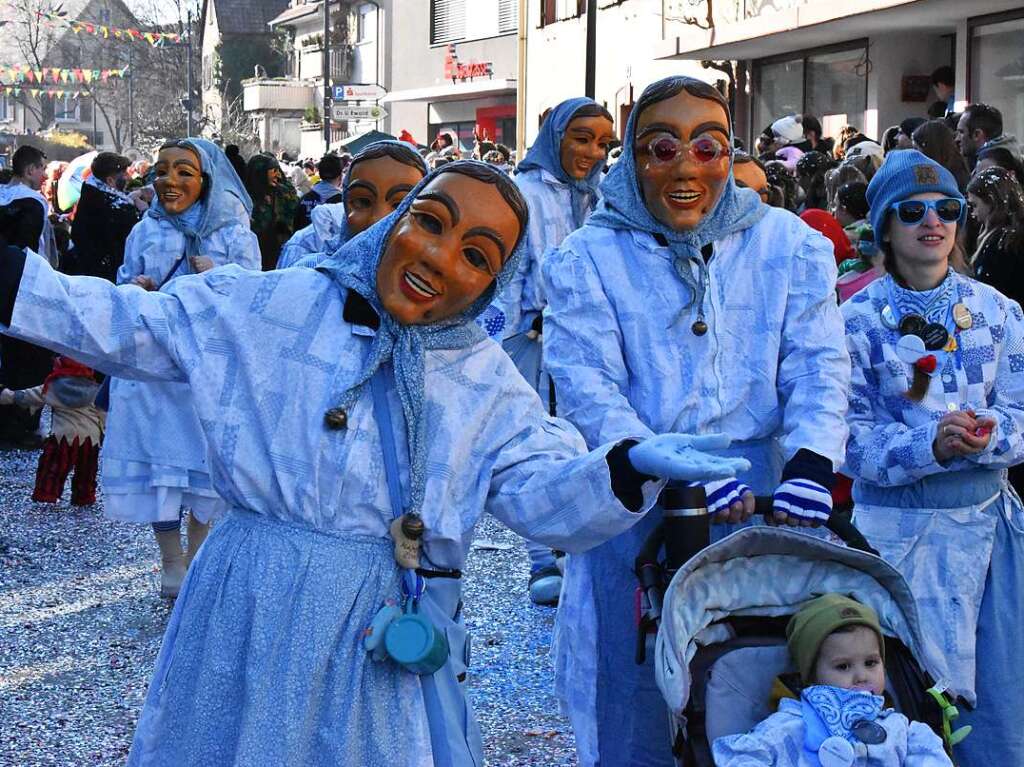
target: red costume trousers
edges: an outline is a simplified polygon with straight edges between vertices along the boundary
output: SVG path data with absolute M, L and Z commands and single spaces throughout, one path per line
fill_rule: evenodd
M 65 436 L 59 440 L 51 434 L 43 443 L 43 451 L 38 465 L 35 488 L 32 497 L 33 501 L 47 503 L 55 503 L 60 499 L 68 474 L 73 470 L 71 504 L 80 506 L 94 504 L 96 499 L 96 482 L 98 466 L 99 445 L 94 445 L 89 437 L 80 443 L 78 436 L 69 444 Z

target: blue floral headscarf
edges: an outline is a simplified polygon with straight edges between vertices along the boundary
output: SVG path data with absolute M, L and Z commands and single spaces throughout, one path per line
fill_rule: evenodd
M 561 102 L 550 111 L 541 126 L 537 139 L 517 168 L 517 173 L 535 169 L 543 169 L 570 187 L 575 228 L 581 226 L 597 199 L 598 189 L 602 179 L 605 163 L 597 163 L 584 179 L 578 180 L 570 176 L 561 165 L 561 143 L 569 124 L 577 112 L 583 107 L 598 104 L 593 99 L 578 97 Z
M 363 387 L 381 365 L 391 362 L 405 420 L 410 457 L 411 494 L 409 511 L 420 511 L 424 494 L 426 446 L 424 416 L 424 357 L 428 350 L 466 348 L 486 339 L 486 334 L 474 321 L 512 278 L 525 249 L 526 227 L 524 223 L 516 246 L 506 260 L 491 287 L 459 315 L 427 325 L 402 325 L 385 310 L 377 293 L 376 283 L 378 267 L 394 229 L 424 187 L 441 174 L 455 172 L 465 166 L 482 166 L 495 173 L 500 171 L 480 161 L 464 160 L 444 165 L 430 173 L 405 197 L 397 210 L 350 240 L 316 268 L 329 276 L 345 289 L 355 291 L 371 305 L 380 318 L 380 326 L 375 335 L 363 370 L 337 406 L 347 408 L 357 399 Z
M 218 229 L 234 224 L 241 224 L 248 229 L 253 202 L 230 162 L 221 149 L 208 140 L 197 138 L 188 138 L 175 143 L 179 146 L 193 150 L 199 157 L 208 188 L 198 201 L 181 214 L 171 214 L 164 209 L 158 198 L 154 200 L 146 215 L 155 219 L 167 221 L 185 236 L 187 256 L 202 256 L 202 242 Z
M 637 230 L 664 237 L 674 257 L 674 268 L 677 274 L 692 290 L 693 300 L 685 309 L 696 308 L 699 319 L 703 317 L 703 301 L 707 286 L 707 266 L 701 254 L 701 247 L 756 224 L 767 211 L 756 192 L 735 186 L 732 174 L 732 154 L 730 158 L 729 176 L 713 209 L 692 230 L 676 231 L 659 222 L 646 207 L 639 184 L 634 153 L 637 121 L 642 111 L 658 101 L 650 101 L 650 91 L 679 88 L 670 98 L 682 91 L 685 84 L 702 82 L 692 78 L 673 76 L 653 83 L 645 89 L 629 118 L 623 139 L 623 150 L 619 160 L 608 173 L 601 187 L 602 200 L 587 224 L 614 229 Z M 696 265 L 698 277 L 694 276 L 691 264 Z M 725 111 L 731 126 L 731 116 Z

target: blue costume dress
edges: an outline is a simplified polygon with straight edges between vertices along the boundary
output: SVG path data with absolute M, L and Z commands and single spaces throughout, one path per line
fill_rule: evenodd
M 1024 687 L 1021 683 L 1021 653 L 1024 646 L 1024 512 L 1019 499 L 1006 481 L 1006 468 L 1024 461 L 1024 316 L 1019 305 L 988 286 L 950 271 L 944 283 L 929 293 L 905 291 L 887 275 L 858 293 L 842 306 L 852 367 L 846 471 L 853 479 L 857 525 L 875 548 L 905 575 L 916 596 L 925 639 L 935 642 L 951 668 L 950 690 L 978 706 L 957 720 L 957 725 L 971 724 L 975 730 L 957 748 L 958 762 L 966 767 L 1024 764 L 1024 733 L 1018 713 L 1024 709 Z M 909 388 L 913 369 L 896 354 L 899 332 L 886 326 L 881 311 L 892 304 L 914 306 L 937 291 L 948 291 L 949 301 L 967 306 L 971 327 L 954 332 L 958 348 L 950 354 L 937 353 L 940 362 L 923 401 L 915 403 L 903 395 Z M 937 463 L 932 450 L 938 420 L 949 411 L 973 410 L 998 422 L 988 448 L 980 454 Z
M 189 507 L 201 522 L 207 522 L 223 510 L 223 504 L 211 484 L 206 442 L 193 401 L 194 391 L 186 384 L 167 381 L 139 381 L 116 378 L 111 381 L 109 417 L 102 455 L 102 482 L 105 516 L 116 520 L 144 523 L 177 521 L 182 507 Z M 258 243 L 248 224 L 249 198 L 221 149 L 201 139 L 189 140 L 200 155 L 203 173 L 209 177 L 209 188 L 204 198 L 179 215 L 170 215 L 157 200 L 131 232 L 126 244 L 124 261 L 117 274 L 118 283 L 129 283 L 135 276 L 148 275 L 158 286 L 168 278 L 192 273 L 190 261 L 182 254 L 207 256 L 218 266 L 231 263 L 257 270 L 261 267 Z
M 294 233 L 282 248 L 276 267 L 280 269 L 296 266 L 313 267 L 320 263 L 346 243 L 350 237 L 347 226 L 347 215 L 344 202 L 320 205 L 311 212 L 311 224 Z M 412 145 L 402 141 L 386 140 L 369 144 L 361 151 L 364 152 L 380 144 L 395 144 L 407 152 L 411 159 L 419 161 L 424 175 L 429 171 L 426 163 Z M 353 170 L 358 163 L 358 154 L 345 170 L 341 190 L 342 198 L 346 200 Z
M 129 765 L 469 765 L 482 765 L 480 736 L 461 685 L 465 668 L 458 580 L 430 579 L 423 604 L 453 647 L 449 662 L 431 677 L 418 677 L 389 662 L 372 662 L 361 646 L 362 632 L 386 599 L 397 596 L 397 569 L 388 530 L 392 517 L 379 432 L 367 381 L 380 365 L 394 374 L 389 400 L 395 426 L 402 485 L 425 522 L 423 562 L 435 569 L 462 569 L 476 521 L 486 510 L 519 533 L 574 552 L 595 545 L 635 524 L 653 504 L 663 482 L 644 482 L 641 514 L 625 509 L 612 491 L 606 447 L 590 453 L 572 425 L 549 417 L 502 350 L 471 322 L 494 297 L 490 290 L 461 316 L 435 325 L 400 326 L 381 308 L 373 286 L 388 235 L 415 198 L 415 189 L 397 211 L 353 240 L 321 268 L 250 272 L 232 266 L 181 279 L 160 293 L 60 275 L 34 255 L 26 262 L 8 333 L 73 353 L 76 359 L 121 376 L 189 382 L 211 451 L 214 486 L 232 510 L 213 530 L 190 567 L 169 624 L 129 758 Z M 339 406 L 347 411 L 347 429 L 326 429 L 323 413 Z M 517 248 L 498 277 L 498 287 L 510 276 L 521 251 Z M 369 304 L 380 326 L 359 317 L 358 303 Z
M 559 413 L 577 426 L 589 445 L 668 432 L 725 433 L 734 440 L 731 452 L 751 460 L 752 472 L 739 478 L 760 494 L 772 494 L 779 481 L 783 462 L 805 448 L 838 464 L 843 456 L 848 361 L 834 289 L 836 271 L 831 243 L 790 213 L 761 205 L 754 191 L 737 188 L 730 177 L 713 211 L 691 232 L 677 233 L 656 222 L 641 201 L 632 151 L 628 149 L 604 179 L 601 204 L 587 223 L 544 257 L 543 270 L 546 295 L 544 362 L 556 385 Z M 556 627 L 556 691 L 571 716 L 581 765 L 672 765 L 667 710 L 655 683 L 651 652 L 644 667 L 635 665 L 634 558 L 661 515 L 653 514 L 629 532 L 580 556 L 569 556 Z M 707 322 L 708 333 L 697 337 L 690 328 L 699 316 Z M 634 146 L 635 109 L 623 142 L 627 148 Z M 706 264 L 699 248 L 713 243 L 714 257 Z

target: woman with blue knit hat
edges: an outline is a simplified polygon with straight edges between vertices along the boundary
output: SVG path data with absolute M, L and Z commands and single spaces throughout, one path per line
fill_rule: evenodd
M 842 305 L 852 366 L 846 472 L 853 477 L 858 526 L 884 557 L 901 570 L 915 592 L 926 637 L 937 644 L 951 666 L 950 691 L 977 708 L 960 719 L 974 730 L 956 749 L 959 765 L 1024 765 L 1024 731 L 1018 718 L 1024 704 L 1020 654 L 1024 643 L 1024 517 L 1020 500 L 1006 482 L 1006 469 L 1024 460 L 1024 316 L 1019 305 L 990 287 L 952 271 L 949 264 L 959 226 L 965 221 L 966 205 L 952 173 L 914 149 L 891 153 L 867 188 L 871 222 L 887 273 Z
M 102 483 L 105 516 L 116 520 L 151 524 L 161 553 L 161 596 L 176 598 L 187 567 L 207 534 L 209 522 L 225 508 L 211 481 L 206 442 L 193 401 L 194 391 L 185 383 L 162 380 L 129 380 L 121 377 L 111 380 L 109 413 L 102 455 Z M 217 146 L 203 139 L 185 139 L 164 144 L 154 165 L 156 200 L 126 240 L 124 261 L 117 273 L 117 283 L 132 283 L 148 290 L 158 290 L 182 276 L 200 273 L 225 264 L 236 264 L 247 269 L 260 269 L 260 254 L 257 239 L 249 227 L 250 198 L 226 156 Z M 180 534 L 182 509 L 189 509 L 187 547 L 183 551 Z
M 387 140 L 370 143 L 352 159 L 345 171 L 341 187 L 342 201 L 317 206 L 311 213 L 311 224 L 297 231 L 283 246 L 276 267 L 280 269 L 296 265 L 313 266 L 328 255 L 334 252 L 349 239 L 393 211 L 410 191 L 428 171 L 426 163 L 414 146 L 402 141 Z
M 170 620 L 128 760 L 129 765 L 450 766 L 482 765 L 480 736 L 463 691 L 468 661 L 460 595 L 461 572 L 477 520 L 486 510 L 522 535 L 574 551 L 593 546 L 642 520 L 668 478 L 722 477 L 746 470 L 747 462 L 704 454 L 729 442 L 720 435 L 664 435 L 648 440 L 617 440 L 589 453 L 572 425 L 549 416 L 504 352 L 473 322 L 516 271 L 529 216 L 524 199 L 506 174 L 481 162 L 446 163 L 416 186 L 396 211 L 354 238 L 316 269 L 290 269 L 261 273 L 228 267 L 177 279 L 162 293 L 56 274 L 42 258 L 11 249 L 0 260 L 0 331 L 76 353 L 76 358 L 112 374 L 188 382 L 211 450 L 214 485 L 231 508 L 194 560 Z
M 602 183 L 602 201 L 587 223 L 546 255 L 542 265 L 547 302 L 544 362 L 555 382 L 560 414 L 576 424 L 591 447 L 613 438 L 644 437 L 677 430 L 728 433 L 734 442 L 732 453 L 750 460 L 752 470 L 705 486 L 719 536 L 753 514 L 753 493 L 774 495 L 777 521 L 809 527 L 829 518 L 831 477 L 843 454 L 848 363 L 834 291 L 836 272 L 832 244 L 793 215 L 761 204 L 756 191 L 736 187 L 731 176 L 731 123 L 727 102 L 715 88 L 693 78 L 671 77 L 646 88 L 626 125 L 623 154 Z M 652 652 L 644 666 L 635 665 L 636 641 L 634 559 L 661 514 L 655 514 L 628 532 L 568 562 L 556 630 L 556 688 L 570 712 L 581 765 L 673 765 L 666 708 L 655 685 Z
M 504 347 L 526 380 L 537 390 L 553 413 L 554 409 L 548 378 L 541 371 L 542 343 L 542 313 L 546 305 L 541 279 L 541 262 L 545 252 L 558 246 L 568 234 L 581 227 L 596 206 L 610 143 L 614 140 L 613 120 L 607 110 L 589 98 L 577 97 L 561 102 L 546 115 L 536 140 L 513 177 L 529 206 L 530 220 L 524 257 L 509 284 L 480 320 L 491 337 L 504 339 Z M 562 577 L 553 553 L 548 547 L 527 540 L 530 561 L 529 595 L 534 603 L 548 605 L 557 604 L 562 584 Z

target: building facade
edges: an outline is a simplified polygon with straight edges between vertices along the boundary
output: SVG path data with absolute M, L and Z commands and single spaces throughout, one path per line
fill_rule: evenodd
M 774 119 L 788 113 L 813 113 L 821 119 L 826 134 L 835 135 L 840 125 L 851 124 L 873 138 L 908 116 L 925 116 L 936 95 L 930 88 L 930 73 L 944 64 L 955 70 L 955 109 L 980 100 L 1002 110 L 1007 133 L 1024 133 L 1024 3 L 1016 0 L 850 0 L 731 0 L 715 2 L 712 24 L 685 23 L 682 17 L 695 15 L 691 0 L 663 0 L 664 39 L 658 55 L 669 61 L 730 60 L 737 62 L 737 131 L 749 140 Z M 706 12 L 706 2 L 695 10 Z
M 488 140 L 514 147 L 516 138 L 516 116 L 518 0 L 395 0 L 392 28 L 391 87 L 382 102 L 389 113 L 387 124 L 392 134 L 407 130 L 419 144 L 429 144 L 442 130 L 456 133 L 464 152 L 473 150 L 475 130 Z

